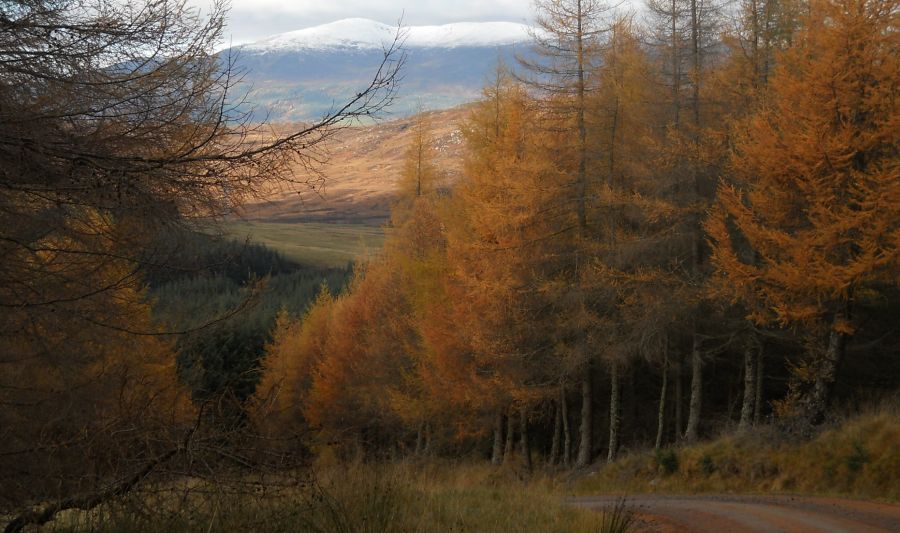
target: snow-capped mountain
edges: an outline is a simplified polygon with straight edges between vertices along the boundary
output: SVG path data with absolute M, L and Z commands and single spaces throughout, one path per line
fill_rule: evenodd
M 332 106 L 365 87 L 380 64 L 384 48 L 392 43 L 397 33 L 397 27 L 358 17 L 276 35 L 224 52 L 236 56 L 238 67 L 246 73 L 244 79 L 252 84 L 251 101 L 259 106 L 257 113 L 267 113 L 270 120 L 303 120 L 319 117 Z M 391 111 L 401 115 L 414 109 L 420 104 L 429 109 L 447 108 L 476 99 L 499 58 L 510 65 L 515 64 L 515 54 L 528 54 L 531 36 L 527 25 L 510 22 L 477 22 L 429 26 L 404 27 L 401 32 L 405 50 L 408 56 L 398 100 Z
M 347 48 L 361 50 L 380 50 L 391 43 L 397 34 L 398 27 L 363 18 L 350 18 L 315 27 L 279 34 L 245 46 L 245 50 L 259 53 L 293 51 L 324 50 L 338 48 Z M 493 47 L 511 45 L 529 40 L 529 27 L 523 24 L 508 22 L 477 22 L 473 23 L 458 23 L 435 26 L 415 26 L 402 28 L 401 34 L 407 48 Z

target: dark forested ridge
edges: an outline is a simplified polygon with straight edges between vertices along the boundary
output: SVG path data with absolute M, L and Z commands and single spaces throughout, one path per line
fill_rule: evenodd
M 226 398 L 235 404 L 227 408 L 240 410 L 254 390 L 259 378 L 260 363 L 278 316 L 300 317 L 323 289 L 340 293 L 352 275 L 352 264 L 340 269 L 297 265 L 263 245 L 197 233 L 182 233 L 177 236 L 168 235 L 160 248 L 171 247 L 177 251 L 170 254 L 165 268 L 150 269 L 148 273 L 149 294 L 154 318 L 167 331 L 184 332 L 176 341 L 178 372 L 182 382 L 189 386 L 196 399 Z

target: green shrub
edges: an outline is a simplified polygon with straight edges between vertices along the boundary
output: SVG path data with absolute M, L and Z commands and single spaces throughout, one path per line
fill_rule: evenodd
M 849 471 L 855 474 L 861 471 L 865 464 L 869 462 L 870 459 L 868 453 L 859 440 L 855 440 L 853 443 L 853 452 L 845 458 L 845 463 Z
M 700 461 L 700 466 L 701 470 L 705 475 L 709 476 L 716 471 L 716 466 L 714 461 L 710 455 L 704 454 Z
M 657 449 L 655 453 L 655 460 L 658 467 L 661 471 L 667 475 L 670 475 L 678 471 L 679 465 L 678 457 L 674 450 L 670 449 Z

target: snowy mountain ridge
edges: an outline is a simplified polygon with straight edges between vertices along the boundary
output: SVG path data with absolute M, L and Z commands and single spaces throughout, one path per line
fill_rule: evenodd
M 350 18 L 318 26 L 279 34 L 242 46 L 243 50 L 256 53 L 335 49 L 380 50 L 392 43 L 397 31 L 397 27 L 362 18 Z M 408 26 L 403 28 L 406 48 L 445 48 L 506 46 L 530 41 L 530 27 L 524 24 L 511 22 L 466 22 L 434 26 Z

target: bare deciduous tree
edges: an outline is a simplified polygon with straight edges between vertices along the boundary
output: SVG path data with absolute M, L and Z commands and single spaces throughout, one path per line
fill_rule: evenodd
M 191 407 L 183 401 L 174 374 L 171 346 L 149 317 L 142 286 L 143 266 L 165 264 L 168 255 L 153 243 L 159 231 L 226 214 L 242 202 L 270 190 L 275 181 L 297 187 L 314 187 L 321 178 L 317 166 L 328 157 L 326 142 L 342 127 L 376 114 L 392 102 L 404 59 L 401 32 L 388 44 L 369 84 L 314 122 L 286 132 L 250 121 L 251 109 L 233 55 L 214 52 L 220 43 L 227 2 L 216 0 L 205 17 L 181 0 L 15 0 L 0 4 L 0 425 L 0 505 L 3 515 L 23 506 L 53 500 L 56 504 L 17 516 L 10 530 L 45 522 L 67 507 L 89 508 L 132 487 L 197 440 Z

